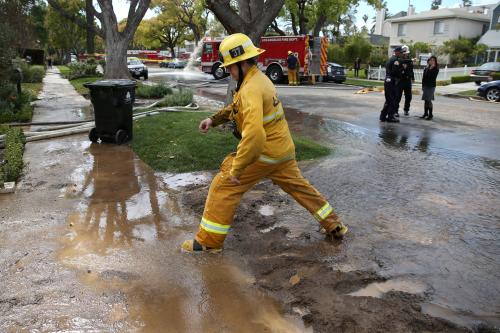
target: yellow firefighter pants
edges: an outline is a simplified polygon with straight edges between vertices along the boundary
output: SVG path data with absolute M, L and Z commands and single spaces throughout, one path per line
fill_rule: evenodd
M 288 70 L 288 81 L 289 85 L 296 85 L 298 84 L 297 77 L 297 72 L 294 68 L 294 70 Z
M 246 168 L 240 177 L 240 185 L 232 184 L 229 173 L 235 154 L 229 154 L 221 165 L 220 171 L 213 180 L 207 198 L 203 215 L 196 238 L 199 243 L 207 247 L 216 248 L 222 247 L 224 240 L 230 229 L 234 214 L 242 196 L 246 192 L 263 178 L 269 178 L 291 196 L 311 213 L 328 232 L 340 225 L 340 221 L 330 205 L 314 187 L 302 176 L 295 159 L 272 165 L 257 161 Z

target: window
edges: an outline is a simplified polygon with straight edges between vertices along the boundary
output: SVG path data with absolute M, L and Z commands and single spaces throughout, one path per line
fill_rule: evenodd
M 444 34 L 445 30 L 445 26 L 444 21 L 435 21 L 434 24 L 434 35 L 440 34 Z
M 398 24 L 398 36 L 406 36 L 406 30 L 407 25 L 405 24 Z
M 203 45 L 204 51 L 203 49 L 203 53 L 207 54 L 211 54 L 213 50 L 212 44 L 207 43 Z

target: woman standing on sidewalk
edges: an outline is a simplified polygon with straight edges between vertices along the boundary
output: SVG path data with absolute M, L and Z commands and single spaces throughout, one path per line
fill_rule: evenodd
M 431 56 L 427 62 L 427 67 L 424 69 L 422 81 L 422 92 L 423 90 L 422 100 L 424 100 L 424 115 L 419 118 L 428 120 L 432 120 L 433 116 L 433 107 L 432 100 L 434 100 L 434 96 L 436 85 L 436 80 L 439 70 L 436 56 Z

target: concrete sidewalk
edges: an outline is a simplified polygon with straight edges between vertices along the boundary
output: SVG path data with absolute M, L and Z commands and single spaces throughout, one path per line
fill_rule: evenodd
M 477 90 L 478 86 L 473 82 L 466 82 L 468 83 L 452 84 L 445 86 L 437 86 L 436 89 L 436 93 L 442 95 L 456 94 L 464 91 L 471 90 Z
M 90 101 L 86 99 L 78 93 L 68 80 L 62 77 L 58 68 L 54 67 L 48 70 L 43 82 L 43 89 L 39 95 L 39 99 L 34 103 L 35 107 L 32 122 L 53 121 L 72 121 L 85 120 L 89 118 L 94 118 L 87 112 L 90 105 Z

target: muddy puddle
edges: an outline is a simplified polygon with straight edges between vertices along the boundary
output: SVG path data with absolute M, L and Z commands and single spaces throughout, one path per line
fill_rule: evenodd
M 369 267 L 387 279 L 407 274 L 418 281 L 417 286 L 400 285 L 393 280 L 368 286 L 355 295 L 382 297 L 388 289 L 413 294 L 423 292 L 422 286 L 427 286 L 428 303 L 423 309 L 423 313 L 447 319 L 460 325 L 474 327 L 480 323 L 500 326 L 500 260 L 498 242 L 500 238 L 500 169 L 498 163 L 476 151 L 472 155 L 467 148 L 454 143 L 454 134 L 447 135 L 441 131 L 426 128 L 383 125 L 378 129 L 367 128 L 329 118 L 305 114 L 288 108 L 287 120 L 294 131 L 330 145 L 335 149 L 333 158 L 324 160 L 310 175 L 321 191 L 335 190 L 331 198 L 340 214 L 352 227 L 354 234 L 342 262 L 354 271 Z M 493 144 L 483 150 L 491 150 Z
M 192 237 L 198 223 L 197 217 L 179 205 L 176 194 L 184 185 L 196 186 L 207 181 L 208 174 L 160 175 L 154 173 L 137 158 L 129 147 L 121 146 L 91 144 L 86 151 L 86 163 L 74 171 L 71 178 L 71 185 L 62 190 L 66 198 L 81 198 L 78 208 L 68 216 L 62 239 L 63 246 L 58 255 L 60 261 L 77 272 L 83 284 L 106 300 L 109 311 L 102 315 L 100 326 L 92 322 L 93 318 L 59 318 L 60 327 L 65 327 L 69 330 L 84 330 L 91 327 L 102 326 L 124 331 L 159 332 L 311 332 L 297 316 L 286 315 L 278 303 L 255 287 L 255 278 L 242 269 L 240 259 L 229 254 L 209 256 L 195 256 L 181 253 L 179 249 L 182 240 Z

